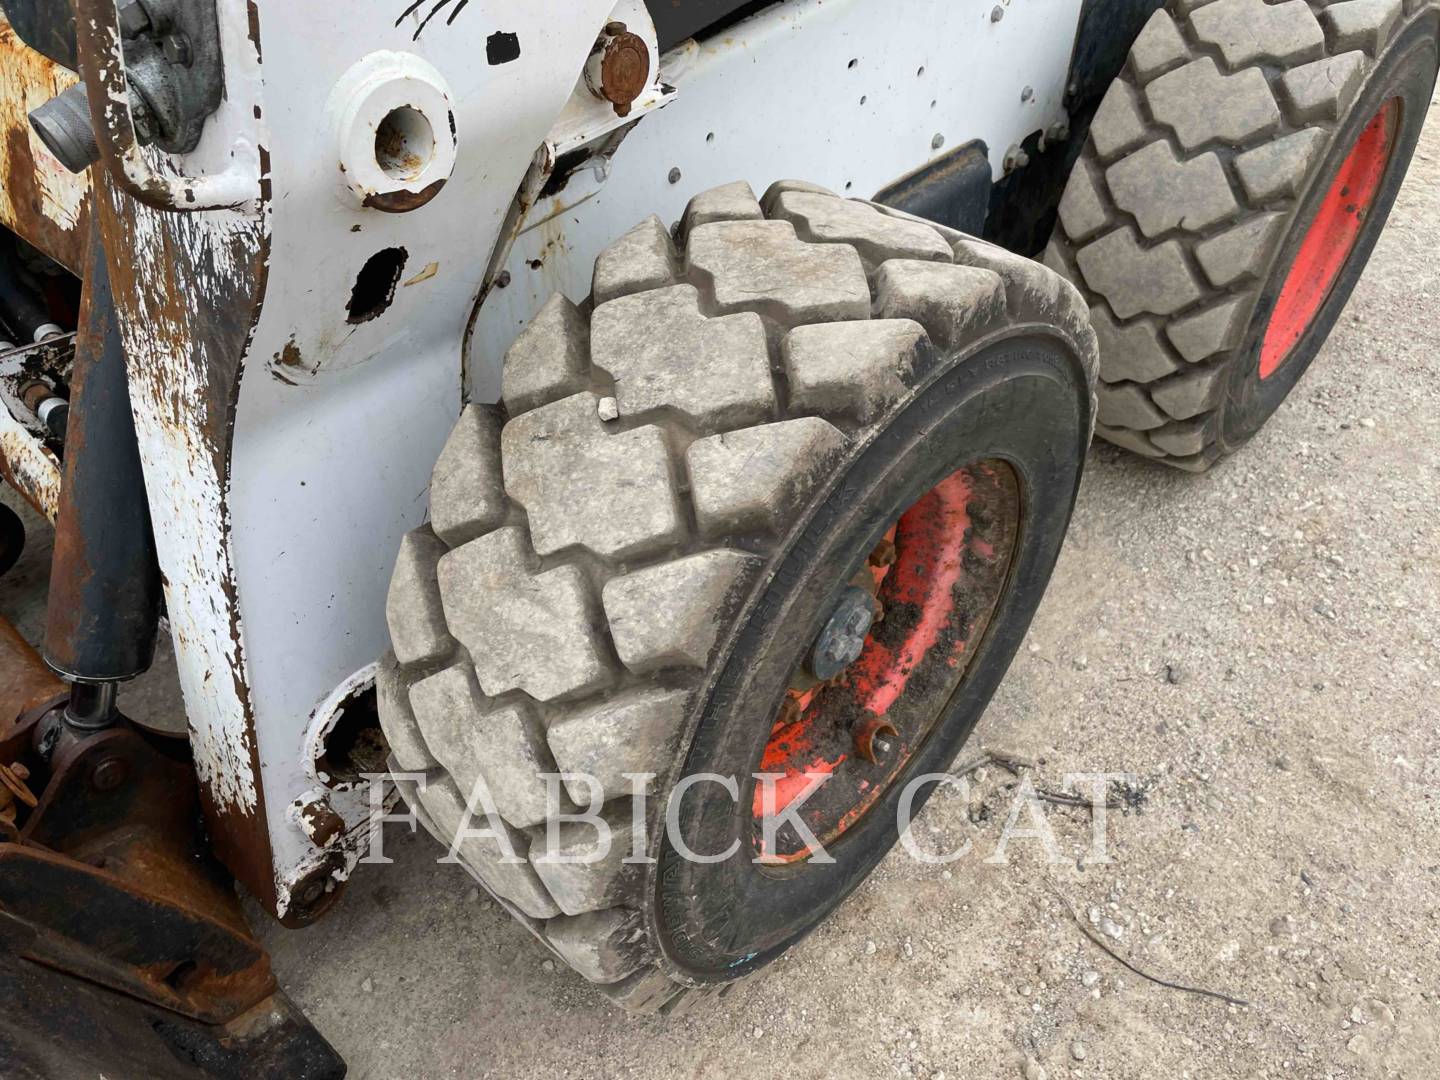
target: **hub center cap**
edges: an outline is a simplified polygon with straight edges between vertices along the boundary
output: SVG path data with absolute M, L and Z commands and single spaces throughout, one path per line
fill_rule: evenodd
M 847 587 L 830 618 L 818 637 L 812 651 L 809 666 L 814 677 L 822 682 L 833 679 L 861 656 L 875 618 L 874 598 L 866 589 L 853 585 Z

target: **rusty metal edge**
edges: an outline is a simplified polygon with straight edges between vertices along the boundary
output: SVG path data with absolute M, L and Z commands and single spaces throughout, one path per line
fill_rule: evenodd
M 254 807 L 244 811 L 220 798 L 207 777 L 200 776 L 202 804 L 216 854 L 237 879 L 272 916 L 277 914 L 279 900 L 267 819 L 253 709 L 243 671 L 244 649 L 239 617 L 237 589 L 232 566 L 222 584 L 240 670 L 228 672 L 244 712 L 246 753 L 255 793 Z M 203 355 L 210 361 L 211 375 L 208 385 L 217 414 L 224 419 L 205 432 L 212 467 L 228 491 L 229 463 L 241 377 L 267 287 L 270 238 L 267 228 L 247 260 L 255 295 L 247 300 L 243 295 L 226 297 L 225 307 L 232 312 L 242 304 L 249 310 L 243 339 L 225 343 L 223 350 L 209 340 Z M 129 254 L 141 243 L 136 214 L 153 213 L 116 188 L 107 175 L 99 181 L 96 216 L 115 288 L 116 307 L 123 321 L 142 318 L 137 299 L 142 290 L 155 288 L 156 282 L 137 280 Z M 172 297 L 180 306 L 176 320 L 190 326 L 189 308 L 199 303 L 193 295 Z M 205 273 L 186 273 L 184 267 L 171 274 L 170 283 L 207 281 Z M 268 154 L 262 149 L 262 204 L 270 198 Z M 215 357 L 229 353 L 232 369 L 214 378 Z M 228 548 L 230 527 L 226 508 L 224 534 L 216 540 Z M 167 256 L 187 254 L 182 244 L 167 245 Z M 136 361 L 131 357 L 132 390 Z M 171 221 L 197 215 L 175 215 Z

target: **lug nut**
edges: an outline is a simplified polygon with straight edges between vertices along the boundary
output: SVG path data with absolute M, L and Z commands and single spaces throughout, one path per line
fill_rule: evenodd
M 857 756 L 871 764 L 882 764 L 892 753 L 899 738 L 899 733 L 895 727 L 883 718 L 872 718 L 855 732 L 855 747 Z
M 868 558 L 869 565 L 878 568 L 883 568 L 891 566 L 896 562 L 898 554 L 896 546 L 890 539 L 882 539 L 871 552 Z

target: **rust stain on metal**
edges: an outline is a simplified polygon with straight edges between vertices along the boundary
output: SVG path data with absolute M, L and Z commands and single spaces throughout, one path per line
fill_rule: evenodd
M 88 175 L 70 173 L 32 133 L 27 114 L 77 82 L 77 76 L 25 45 L 0 17 L 0 134 L 0 222 L 76 274 L 83 272 L 92 200 Z
M 254 47 L 257 61 L 263 62 L 263 56 L 260 27 L 259 10 L 256 0 L 247 0 L 247 30 L 248 36 Z
M 270 375 L 278 381 L 290 386 L 299 386 L 298 377 L 314 375 L 316 370 L 307 366 L 296 338 L 292 336 L 280 352 L 277 352 L 267 366 Z
M 372 193 L 365 198 L 363 205 L 368 208 L 379 210 L 386 213 L 403 213 L 412 211 L 425 205 L 434 199 L 445 185 L 446 179 L 440 179 L 417 192 L 405 190 L 383 193 Z
M 613 105 L 618 116 L 624 117 L 629 115 L 633 103 L 649 84 L 651 69 L 650 53 L 644 39 L 624 28 L 623 24 L 618 24 L 618 29 L 605 45 L 600 63 L 602 96 Z
M 321 797 L 304 802 L 298 809 L 298 815 L 303 830 L 312 842 L 319 847 L 325 847 L 345 832 L 345 821 Z
M 869 764 L 878 764 L 881 755 L 877 753 L 882 745 L 893 746 L 893 741 L 899 740 L 899 731 L 889 722 L 881 718 L 874 718 L 866 722 L 855 734 L 855 747 L 857 755 Z
M 123 43 L 113 0 L 73 0 L 78 69 L 89 91 L 88 102 L 99 161 L 110 181 L 148 207 L 170 211 L 234 209 L 253 204 L 257 189 L 245 168 L 239 166 L 202 177 L 187 177 L 166 169 L 158 170 L 140 144 L 131 105 L 123 57 Z
M 53 674 L 33 647 L 25 641 L 9 621 L 0 617 L 0 743 L 7 741 L 11 730 L 30 712 L 65 695 L 67 691 L 65 685 Z
M 74 334 L 70 334 L 7 352 L 0 359 L 0 472 L 35 509 L 53 523 L 56 519 L 60 498 L 62 468 L 57 455 L 49 446 L 50 434 L 34 413 L 39 400 L 53 393 L 53 387 L 66 383 L 73 363 Z
M 123 726 L 90 736 L 63 735 L 55 751 L 47 784 L 35 808 L 24 817 L 18 844 L 0 844 L 0 902 L 11 919 L 32 929 L 21 950 L 27 958 L 189 1016 L 216 1023 L 231 1020 L 275 990 L 268 956 L 249 933 L 235 892 L 213 861 L 197 821 L 194 773 Z M 108 764 L 117 782 L 98 786 L 93 779 Z
M 276 361 L 285 366 L 299 368 L 303 366 L 303 357 L 293 336 L 283 349 L 280 354 L 277 354 Z
M 61 465 L 53 452 L 39 444 L 28 432 L 13 422 L 0 405 L 0 454 L 0 475 L 39 513 L 53 523 L 58 513 L 61 484 Z
M 14 828 L 18 817 L 23 809 L 34 809 L 38 804 L 38 800 L 26 782 L 30 777 L 30 771 L 23 763 L 16 761 L 9 765 L 0 764 L 0 825 L 8 829 Z

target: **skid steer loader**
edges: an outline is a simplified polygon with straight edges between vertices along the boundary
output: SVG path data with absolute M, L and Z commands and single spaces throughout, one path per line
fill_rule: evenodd
M 338 1076 L 344 1063 L 284 997 L 241 912 L 236 885 L 286 926 L 303 927 L 331 911 L 383 821 L 419 822 L 552 953 L 627 1008 L 669 1014 L 725 993 L 814 929 L 871 871 L 897 838 L 897 806 L 917 778 L 943 773 L 978 720 L 1024 635 L 1060 553 L 1092 433 L 1160 463 L 1200 473 L 1240 450 L 1302 377 L 1350 296 L 1402 183 L 1436 82 L 1440 0 L 574 0 L 563 5 L 500 0 L 0 0 L 0 463 L 9 489 L 55 527 L 45 635 L 37 649 L 0 625 L 0 1071 L 13 1076 Z M 159 633 L 172 640 L 185 704 L 182 736 L 126 718 L 125 685 L 149 668 Z M 6 509 L 0 566 L 14 561 L 25 531 Z

